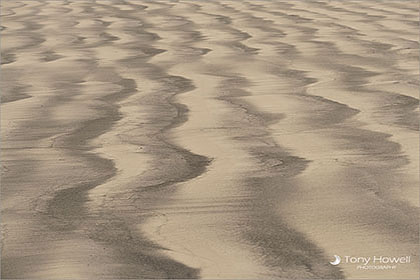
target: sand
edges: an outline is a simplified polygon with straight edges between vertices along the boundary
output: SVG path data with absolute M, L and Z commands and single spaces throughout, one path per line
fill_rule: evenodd
M 1 4 L 2 19 L 1 44 L 1 168 L 2 278 L 77 279 L 177 278 L 244 279 L 419 279 L 419 209 L 418 4 L 415 0 L 359 1 L 273 1 L 218 0 L 214 1 L 58 0 L 3 0 Z M 397 265 L 394 269 L 358 269 L 357 264 L 345 262 L 345 256 L 411 256 L 410 263 Z M 337 267 L 330 264 L 336 254 L 344 260 Z

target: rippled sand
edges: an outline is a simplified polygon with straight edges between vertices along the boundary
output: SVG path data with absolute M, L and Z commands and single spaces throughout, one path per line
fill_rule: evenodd
M 419 153 L 418 136 L 419 124 L 418 93 L 419 83 L 418 2 L 413 0 L 279 1 L 221 0 L 210 1 L 82 0 L 2 0 L 1 87 L 2 186 L 1 191 L 2 243 L 1 278 L 78 279 L 179 278 L 242 279 L 419 279 Z M 411 262 L 389 270 L 364 270 L 344 261 L 344 256 L 411 256 Z M 341 255 L 343 262 L 337 266 L 330 265 L 334 255 Z

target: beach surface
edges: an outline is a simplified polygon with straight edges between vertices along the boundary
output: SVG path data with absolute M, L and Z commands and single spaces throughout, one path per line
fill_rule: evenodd
M 273 0 L 155 1 L 136 0 L 2 0 L 1 9 L 1 279 L 191 279 L 419 279 L 419 27 L 418 1 L 382 0 L 335 0 L 299 1 Z M 406 258 L 399 263 L 373 262 L 374 257 Z M 341 256 L 341 263 L 333 266 L 334 255 Z M 361 257 L 372 258 L 369 264 L 360 263 Z

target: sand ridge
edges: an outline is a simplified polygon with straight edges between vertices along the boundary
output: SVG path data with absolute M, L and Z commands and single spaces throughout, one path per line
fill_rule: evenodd
M 2 152 L 2 278 L 168 278 L 253 279 L 270 278 L 293 279 L 394 278 L 416 279 L 418 275 L 418 97 L 418 4 L 414 1 L 250 1 L 246 0 L 190 1 L 139 1 L 129 0 L 71 1 L 4 0 L 2 4 L 2 89 L 1 122 Z M 333 255 L 410 255 L 414 261 L 395 270 L 358 270 L 351 264 L 329 265 Z

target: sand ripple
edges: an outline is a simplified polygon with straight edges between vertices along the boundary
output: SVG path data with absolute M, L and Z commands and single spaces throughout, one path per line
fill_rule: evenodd
M 285 1 L 218 0 L 214 1 L 143 1 L 127 0 L 76 1 L 4 0 L 2 4 L 2 109 L 2 263 L 2 278 L 201 278 L 245 279 L 280 278 L 285 279 L 400 278 L 415 279 L 418 275 L 418 169 L 418 85 L 418 3 L 414 1 Z M 333 255 L 372 256 L 412 256 L 412 262 L 391 271 L 363 271 L 344 263 L 336 267 L 329 264 Z

